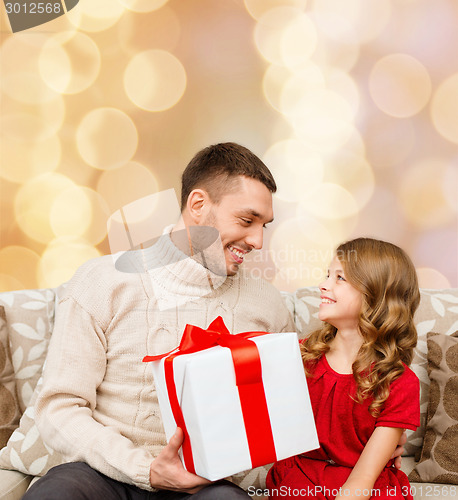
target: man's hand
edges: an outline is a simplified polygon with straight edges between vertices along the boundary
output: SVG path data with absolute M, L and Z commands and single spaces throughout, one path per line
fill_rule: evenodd
M 401 468 L 402 457 L 401 456 L 403 452 L 404 454 L 404 447 L 403 447 L 407 440 L 407 438 L 405 429 L 400 438 L 398 445 L 396 449 L 390 459 L 394 459 L 394 464 L 397 469 Z
M 183 441 L 183 431 L 178 427 L 177 430 L 168 443 L 157 457 L 151 464 L 150 469 L 150 483 L 153 488 L 177 491 L 181 491 L 192 494 L 207 486 L 212 483 L 206 479 L 189 472 L 184 468 L 178 454 L 179 449 Z

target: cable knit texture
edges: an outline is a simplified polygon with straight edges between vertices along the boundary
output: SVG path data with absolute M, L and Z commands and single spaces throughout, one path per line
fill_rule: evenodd
M 238 275 L 224 279 L 211 273 L 194 259 L 182 254 L 172 243 L 169 234 L 165 234 L 150 248 L 91 260 L 78 269 L 57 309 L 56 320 L 44 372 L 44 385 L 36 404 L 36 420 L 41 434 L 47 444 L 64 455 L 68 461 L 83 461 L 111 478 L 151 490 L 149 475 L 150 464 L 166 443 L 150 366 L 142 361 L 143 356 L 163 353 L 177 347 L 186 323 L 205 328 L 220 314 L 231 333 L 254 330 L 273 332 L 294 331 L 294 324 L 277 290 L 267 282 L 244 275 L 241 270 Z

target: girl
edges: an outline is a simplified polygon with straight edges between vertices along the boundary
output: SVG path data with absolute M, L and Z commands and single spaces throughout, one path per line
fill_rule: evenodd
M 301 345 L 302 354 L 320 443 L 320 449 L 275 463 L 268 474 L 267 483 L 271 498 L 291 498 L 304 497 L 330 500 L 349 499 L 413 499 L 406 475 L 394 467 L 390 459 L 405 428 L 415 430 L 419 425 L 419 380 L 409 368 L 417 338 L 413 317 L 420 300 L 417 278 L 413 264 L 405 252 L 393 244 L 372 239 L 359 238 L 340 245 L 330 266 L 326 280 L 320 285 L 321 295 L 319 318 L 326 323 L 321 329 L 312 333 Z

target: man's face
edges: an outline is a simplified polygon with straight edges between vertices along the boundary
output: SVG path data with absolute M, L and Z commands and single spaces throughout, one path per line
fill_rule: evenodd
M 263 232 L 266 224 L 273 221 L 272 197 L 271 193 L 267 187 L 260 181 L 240 175 L 238 185 L 228 194 L 222 196 L 218 203 L 211 202 L 206 215 L 200 224 L 214 227 L 219 231 L 223 248 L 227 275 L 235 275 L 248 252 L 254 249 L 261 249 L 263 242 Z

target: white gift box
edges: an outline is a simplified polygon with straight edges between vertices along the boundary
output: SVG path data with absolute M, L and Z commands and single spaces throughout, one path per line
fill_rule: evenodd
M 177 356 L 173 360 L 173 376 L 177 396 L 189 437 L 195 469 L 195 473 L 212 481 L 221 479 L 236 473 L 253 468 L 231 352 L 227 347 L 216 346 L 197 352 Z M 257 345 L 262 369 L 262 379 L 276 458 L 279 460 L 318 448 L 319 444 L 296 332 L 267 334 L 249 338 Z M 177 429 L 168 394 L 163 359 L 151 363 L 166 436 L 168 441 Z M 270 460 L 265 463 L 256 465 L 264 465 L 274 460 Z

